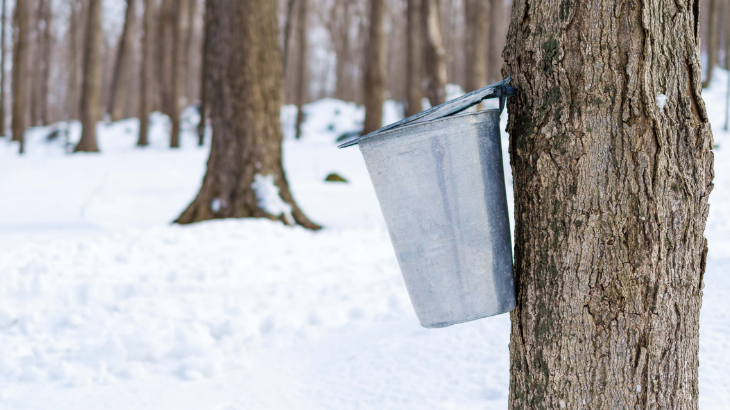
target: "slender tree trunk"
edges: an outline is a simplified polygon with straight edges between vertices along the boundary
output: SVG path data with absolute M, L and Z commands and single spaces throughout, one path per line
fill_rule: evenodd
M 725 17 L 723 20 L 724 46 L 724 67 L 726 70 L 730 70 L 730 0 L 726 0 L 725 5 L 724 13 Z
M 508 101 L 510 152 L 514 181 L 515 248 L 514 261 L 517 307 L 511 314 L 511 360 L 509 409 L 698 409 L 699 318 L 708 245 L 703 235 L 709 209 L 708 198 L 713 185 L 713 139 L 701 92 L 701 74 L 699 54 L 698 2 L 632 1 L 609 0 L 599 3 L 554 0 L 515 0 L 506 48 L 503 75 L 510 76 L 520 93 Z
M 447 79 L 446 56 L 441 32 L 439 12 L 440 6 L 438 0 L 422 0 L 422 20 L 425 43 L 425 65 L 427 88 L 427 96 L 432 106 L 442 104 L 445 100 L 445 87 Z
M 191 52 L 194 52 L 192 45 L 195 34 L 195 19 L 197 11 L 197 0 L 187 0 L 186 19 L 184 30 L 183 61 L 182 86 L 181 94 L 183 94 L 185 101 L 188 103 L 195 94 L 194 88 L 197 79 L 191 77 L 191 73 L 193 66 L 191 63 Z
M 298 21 L 298 36 L 299 45 L 297 67 L 297 79 L 296 83 L 297 88 L 296 101 L 297 109 L 296 132 L 296 138 L 301 138 L 301 126 L 304 120 L 303 106 L 306 104 L 307 100 L 309 86 L 308 81 L 308 40 L 307 36 L 308 18 L 308 10 L 307 6 L 308 0 L 299 0 Z
M 170 144 L 171 148 L 180 148 L 180 121 L 181 105 L 183 82 L 182 84 L 185 63 L 184 58 L 185 37 L 187 17 L 187 7 L 190 0 L 178 0 L 173 3 L 172 8 L 173 29 L 172 34 L 172 55 L 170 100 L 170 118 L 172 125 Z
M 86 30 L 84 44 L 83 81 L 82 85 L 81 106 L 82 133 L 81 138 L 74 151 L 93 152 L 99 152 L 96 137 L 96 124 L 101 118 L 100 112 L 102 108 L 101 103 L 102 71 L 101 59 L 103 35 L 101 24 L 102 0 L 89 0 L 88 5 Z
M 319 229 L 299 209 L 290 192 L 282 163 L 282 136 L 280 120 L 280 110 L 282 103 L 282 50 L 278 47 L 277 4 L 269 0 L 230 1 L 224 0 L 208 0 L 209 49 L 205 54 L 210 75 L 209 86 L 210 117 L 213 135 L 208 168 L 200 191 L 195 199 L 175 222 L 189 223 L 212 219 L 236 217 L 257 217 L 281 220 L 288 224 L 298 224 L 311 229 Z
M 335 98 L 343 100 L 347 100 L 349 96 L 348 92 L 351 87 L 349 83 L 352 79 L 348 72 L 351 66 L 350 55 L 350 37 L 349 33 L 351 25 L 350 24 L 351 10 L 353 6 L 351 2 L 337 2 L 333 7 L 333 11 L 328 24 L 330 35 L 333 41 L 337 59 L 336 68 L 336 75 Z
M 424 97 L 423 88 L 423 71 L 424 51 L 421 16 L 421 2 L 424 0 L 407 0 L 407 48 L 408 52 L 407 69 L 408 94 L 406 108 L 406 116 L 412 116 L 422 111 L 422 105 L 421 101 Z
M 470 92 L 488 85 L 487 70 L 487 43 L 488 27 L 487 4 L 485 0 L 467 0 L 464 8 L 466 25 L 465 48 L 466 84 L 465 91 Z
M 295 4 L 295 0 L 287 0 L 286 13 L 284 29 L 283 48 L 282 56 L 283 62 L 283 72 L 286 76 L 287 65 L 288 61 L 289 45 L 291 39 L 291 35 L 293 15 L 294 8 Z
M 384 0 L 370 0 L 370 22 L 367 47 L 365 75 L 365 107 L 366 113 L 363 134 L 372 132 L 382 127 L 382 116 L 386 85 L 387 69 L 387 50 L 385 40 L 384 22 L 387 10 Z
M 509 11 L 505 6 L 505 0 L 490 0 L 489 16 L 488 53 L 487 59 L 488 69 L 488 82 L 493 83 L 501 80 L 502 78 L 500 71 L 503 63 L 502 52 L 505 46 L 507 30 L 507 22 L 509 18 Z
M 13 85 L 12 112 L 12 140 L 20 142 L 19 152 L 24 154 L 24 140 L 23 135 L 25 128 L 25 102 L 26 92 L 25 88 L 27 43 L 27 5 L 25 1 L 16 1 L 14 20 L 15 18 L 12 78 Z
M 708 21 L 706 36 L 707 44 L 707 63 L 705 80 L 702 84 L 703 89 L 710 86 L 714 67 L 717 63 L 718 57 L 719 44 L 717 32 L 717 17 L 719 6 L 718 8 L 717 0 L 709 0 Z
M 140 83 L 140 125 L 137 146 L 147 146 L 149 142 L 148 138 L 149 128 L 149 116 L 152 110 L 152 85 L 155 80 L 155 66 L 154 68 L 155 54 L 154 22 L 156 15 L 155 4 L 155 0 L 145 0 L 145 7 L 143 17 L 142 58 L 142 63 Z
M 42 35 L 39 50 L 39 63 L 41 67 L 40 78 L 39 118 L 41 125 L 45 125 L 49 124 L 49 115 L 48 111 L 49 97 L 50 68 L 53 61 L 53 44 L 52 25 L 53 21 L 52 0 L 43 0 L 41 13 L 43 21 L 42 28 L 42 33 L 40 29 L 37 34 Z
M 70 9 L 69 27 L 67 36 L 69 44 L 68 63 L 68 73 L 67 114 L 67 119 L 74 119 L 78 118 L 78 109 L 79 105 L 78 98 L 78 28 L 81 19 L 79 9 L 81 4 L 81 0 L 71 0 Z
M 207 111 L 208 107 L 207 97 L 208 95 L 208 69 L 206 53 L 211 47 L 209 43 L 209 6 L 210 0 L 206 0 L 205 4 L 203 30 L 203 47 L 201 53 L 202 59 L 200 89 L 200 106 L 199 110 L 200 120 L 198 124 L 198 145 L 203 146 L 205 139 L 205 133 L 208 115 Z
M 122 33 L 118 44 L 116 61 L 114 68 L 106 111 L 110 116 L 112 121 L 120 120 L 123 116 L 125 88 L 130 85 L 133 65 L 132 41 L 134 36 L 135 12 L 135 0 L 126 0 L 127 6 L 125 14 L 125 20 Z
M 1 26 L 0 41 L 0 135 L 5 135 L 6 128 L 5 115 L 5 92 L 6 82 L 5 73 L 5 57 L 6 43 L 5 39 L 6 27 L 6 0 L 2 0 L 2 6 L 0 28 Z
M 172 11 L 175 0 L 163 0 L 158 15 L 158 38 L 157 36 L 158 54 L 158 77 L 160 96 L 160 110 L 167 115 L 172 115 L 172 67 L 174 43 L 173 37 L 174 25 L 174 15 Z

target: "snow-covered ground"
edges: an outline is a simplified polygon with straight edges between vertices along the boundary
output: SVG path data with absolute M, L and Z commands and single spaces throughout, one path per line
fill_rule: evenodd
M 311 219 L 327 227 L 316 233 L 266 220 L 224 220 L 181 227 L 170 224 L 195 196 L 204 172 L 208 147 L 197 148 L 191 125 L 197 120 L 191 110 L 180 150 L 167 149 L 167 122 L 163 116 L 155 116 L 150 148 L 135 148 L 137 120 L 99 125 L 101 154 L 64 154 L 65 137 L 46 143 L 47 128 L 28 131 L 27 156 L 17 157 L 17 146 L 0 138 L 0 409 L 505 409 L 507 404 L 509 318 L 504 315 L 436 330 L 421 329 L 412 310 L 362 158 L 356 148 L 336 150 L 334 139 L 358 128 L 363 112 L 355 105 L 329 99 L 309 104 L 303 140 L 291 139 L 292 109 L 284 108 L 282 118 L 287 127 L 284 149 L 285 167 L 297 201 Z M 710 250 L 701 325 L 700 405 L 702 410 L 730 408 L 730 276 L 730 135 L 722 130 L 726 75 L 717 73 L 714 88 L 703 93 L 713 122 L 716 145 L 716 179 L 707 234 Z M 390 101 L 385 105 L 385 121 L 399 120 L 400 106 Z M 331 171 L 349 179 L 349 184 L 323 182 Z M 69 141 L 78 139 L 79 126 L 71 124 Z

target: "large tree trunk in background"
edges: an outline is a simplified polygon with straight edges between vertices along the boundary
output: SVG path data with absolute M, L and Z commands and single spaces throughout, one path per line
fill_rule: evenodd
M 127 0 L 127 7 L 125 15 L 125 20 L 122 33 L 118 44 L 117 53 L 106 112 L 110 115 L 112 121 L 116 121 L 122 119 L 125 105 L 124 100 L 125 95 L 130 96 L 125 91 L 132 79 L 133 62 L 132 43 L 134 33 L 135 7 L 135 0 Z
M 172 125 L 170 144 L 171 148 L 180 148 L 180 115 L 183 103 L 182 101 L 183 78 L 185 62 L 184 59 L 185 35 L 187 23 L 187 13 L 190 0 L 176 0 L 172 6 L 172 17 L 173 21 L 172 42 L 173 47 L 172 52 L 171 80 L 170 99 L 170 118 Z
M 509 15 L 509 10 L 505 5 L 505 0 L 490 0 L 489 16 L 488 45 L 488 54 L 487 58 L 488 70 L 488 83 L 493 83 L 502 80 L 501 70 L 503 62 L 502 55 L 502 51 L 505 45 Z
M 702 84 L 703 88 L 709 87 L 712 79 L 713 70 L 718 61 L 719 39 L 717 25 L 718 19 L 717 15 L 719 10 L 717 0 L 709 0 L 707 27 L 706 35 L 707 45 L 707 58 L 706 75 L 705 80 Z
M 512 313 L 510 405 L 510 409 L 697 409 L 699 321 L 707 248 L 704 232 L 713 177 L 713 139 L 701 92 L 697 3 L 649 1 L 567 2 L 563 0 L 515 0 L 506 48 L 503 75 L 511 76 L 519 94 L 508 101 L 510 152 L 514 181 L 515 250 L 514 259 L 517 307 Z
M 96 124 L 100 119 L 101 103 L 102 69 L 101 61 L 103 34 L 101 23 L 102 5 L 102 0 L 89 0 L 88 5 L 86 30 L 84 42 L 83 82 L 82 86 L 81 107 L 82 136 L 74 151 L 93 152 L 99 152 L 96 137 Z
M 149 142 L 148 136 L 149 130 L 149 116 L 152 111 L 152 85 L 155 80 L 155 48 L 154 27 L 154 22 L 156 15 L 155 4 L 155 0 L 145 0 L 145 7 L 143 17 L 142 58 L 142 62 L 140 84 L 140 125 L 137 145 L 142 146 L 147 146 Z
M 52 0 L 42 0 L 41 14 L 44 23 L 42 27 L 42 33 L 39 29 L 38 34 L 42 36 L 38 53 L 40 57 L 38 63 L 41 67 L 39 82 L 40 88 L 39 92 L 40 96 L 39 100 L 39 118 L 41 125 L 45 125 L 49 124 L 49 118 L 48 107 L 49 101 L 50 71 L 53 60 L 53 42 L 52 25 L 53 21 Z
M 366 114 L 364 124 L 363 135 L 374 131 L 382 127 L 383 104 L 385 96 L 387 69 L 386 61 L 387 51 L 385 40 L 385 32 L 384 28 L 386 9 L 384 0 L 370 0 L 370 23 L 366 58 L 365 79 L 365 106 Z
M 479 89 L 488 85 L 487 70 L 487 43 L 488 27 L 487 4 L 485 0 L 467 0 L 464 9 L 466 26 L 465 47 L 466 85 L 464 91 L 469 92 Z
M 67 103 L 66 113 L 67 119 L 74 119 L 78 118 L 78 110 L 79 106 L 78 95 L 78 28 L 81 24 L 82 19 L 80 11 L 81 7 L 81 0 L 71 0 L 70 7 L 70 11 L 69 26 L 67 38 L 69 43 L 68 62 L 68 82 Z
M 424 50 L 421 17 L 421 0 L 407 0 L 407 48 L 408 55 L 407 64 L 407 87 L 408 93 L 406 107 L 406 117 L 414 115 L 422 111 L 422 105 L 421 101 L 424 96 L 423 89 L 423 72 Z
M 14 45 L 13 49 L 12 90 L 13 94 L 12 103 L 12 140 L 20 142 L 19 152 L 24 153 L 24 142 L 23 133 L 25 129 L 25 87 L 26 83 L 25 78 L 26 74 L 25 69 L 26 65 L 27 43 L 27 15 L 28 11 L 26 2 L 22 1 L 17 1 L 14 16 Z
M 447 79 L 446 56 L 441 31 L 439 13 L 440 5 L 438 0 L 422 0 L 422 19 L 424 39 L 425 66 L 425 70 L 427 86 L 427 96 L 432 106 L 436 106 L 445 102 L 445 88 Z
M 226 0 L 208 0 L 208 48 L 205 55 L 210 80 L 208 86 L 210 120 L 213 132 L 208 168 L 198 195 L 176 222 L 189 223 L 212 219 L 254 217 L 280 219 L 289 224 L 295 223 L 311 229 L 320 228 L 306 217 L 298 207 L 291 194 L 282 164 L 282 136 L 280 120 L 280 110 L 282 103 L 282 56 L 278 46 L 277 9 L 276 3 L 269 0 L 230 1 Z
M 0 135 L 5 135 L 6 126 L 5 115 L 5 90 L 7 81 L 5 77 L 5 54 L 6 46 L 5 48 L 6 16 L 6 0 L 2 0 L 2 6 L 0 26 L 2 31 L 0 33 Z
M 200 106 L 199 110 L 200 120 L 198 124 L 198 145 L 200 146 L 204 145 L 205 137 L 205 133 L 208 115 L 208 104 L 207 100 L 208 96 L 208 67 L 205 56 L 206 52 L 209 48 L 209 34 L 208 32 L 209 26 L 208 22 L 209 14 L 208 10 L 210 1 L 206 0 L 205 4 L 203 26 L 203 41 L 201 53 L 202 58 L 200 88 Z
M 308 80 L 308 40 L 307 36 L 308 18 L 308 10 L 307 6 L 308 0 L 298 0 L 299 5 L 298 10 L 298 20 L 297 24 L 298 30 L 297 36 L 299 45 L 298 54 L 297 52 L 298 60 L 296 66 L 297 79 L 296 84 L 297 89 L 295 99 L 297 107 L 296 132 L 296 138 L 301 138 L 301 126 L 304 120 L 303 107 L 307 101 L 309 87 Z

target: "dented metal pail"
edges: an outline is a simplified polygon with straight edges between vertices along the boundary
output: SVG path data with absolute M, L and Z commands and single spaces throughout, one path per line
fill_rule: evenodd
M 454 115 L 423 121 L 414 121 L 360 138 L 357 142 L 364 157 L 412 303 L 422 327 L 437 328 L 508 312 L 516 306 L 512 268 L 511 240 L 506 197 L 499 126 L 500 110 L 487 110 L 482 112 Z

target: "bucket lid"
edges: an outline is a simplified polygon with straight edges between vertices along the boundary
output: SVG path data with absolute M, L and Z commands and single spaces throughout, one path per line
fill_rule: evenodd
M 500 114 L 504 106 L 504 99 L 516 93 L 516 88 L 506 86 L 510 81 L 510 77 L 508 77 L 501 81 L 469 93 L 431 108 L 392 124 L 386 126 L 368 134 L 359 137 L 339 145 L 338 148 L 343 148 L 356 145 L 363 140 L 400 127 L 413 125 L 437 120 L 457 114 L 477 104 L 486 99 L 495 98 L 500 98 L 499 106 Z

